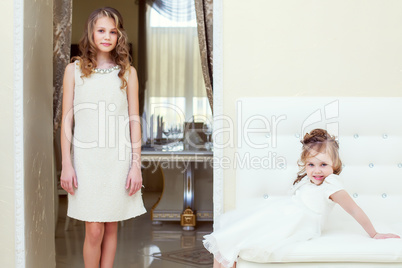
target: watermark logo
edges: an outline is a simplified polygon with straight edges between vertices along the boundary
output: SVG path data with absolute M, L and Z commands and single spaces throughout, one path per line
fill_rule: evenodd
M 303 121 L 301 129 L 301 133 L 306 133 L 309 128 L 313 125 L 321 122 L 336 119 L 340 118 L 339 117 L 339 100 L 336 100 L 332 102 L 325 105 L 323 111 L 322 109 L 318 109 L 316 110 L 312 113 Z M 326 123 L 325 128 L 330 134 L 335 136 L 336 137 L 340 136 L 339 135 L 339 123 L 340 122 L 336 121 L 334 122 L 330 122 Z
M 240 100 L 237 104 L 237 113 L 234 119 L 225 115 L 215 115 L 212 119 L 202 115 L 192 117 L 195 123 L 202 121 L 206 124 L 220 123 L 221 128 L 207 131 L 203 128 L 194 128 L 194 123 L 186 122 L 183 110 L 174 104 L 154 103 L 155 112 L 165 109 L 170 116 L 164 120 L 177 120 L 175 124 L 182 124 L 184 133 L 175 139 L 189 145 L 194 150 L 205 149 L 205 138 L 197 141 L 196 136 L 208 135 L 207 141 L 213 140 L 215 149 L 233 148 L 235 152 L 232 157 L 214 158 L 206 158 L 204 165 L 214 168 L 267 169 L 286 169 L 288 164 L 285 156 L 280 154 L 283 150 L 279 146 L 278 140 L 280 131 L 288 127 L 291 113 L 265 114 L 254 114 L 246 119 L 243 104 Z M 156 140 L 161 137 L 161 133 L 155 133 L 157 118 L 153 117 L 148 123 L 144 117 L 124 115 L 115 104 L 101 101 L 97 103 L 77 103 L 65 117 L 74 116 L 80 127 L 80 134 L 70 137 L 74 147 L 82 149 L 105 148 L 115 148 L 118 152 L 118 159 L 124 161 L 130 155 L 133 162 L 138 161 L 135 154 L 131 154 L 133 148 L 140 148 L 145 140 L 138 136 L 138 140 L 133 140 L 130 129 L 148 129 L 147 135 L 150 139 L 149 147 L 157 147 Z M 300 134 L 298 138 L 303 139 L 303 134 L 319 123 L 332 135 L 339 137 L 339 101 L 335 100 L 315 110 L 300 122 Z M 162 158 L 141 164 L 148 166 L 183 167 L 189 165 L 188 161 Z M 238 149 L 243 147 L 252 150 L 263 150 L 264 154 L 257 156 L 250 152 L 241 154 L 237 153 Z M 158 117 L 160 127 L 162 127 L 162 118 Z M 95 121 L 83 121 L 90 117 Z M 176 165 L 164 163 L 176 161 Z M 194 136 L 186 135 L 191 131 Z M 221 139 L 216 138 L 221 134 Z M 90 133 L 89 137 L 84 135 Z

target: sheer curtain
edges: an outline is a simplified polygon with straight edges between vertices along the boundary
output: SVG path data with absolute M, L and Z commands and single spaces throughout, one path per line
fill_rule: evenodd
M 155 9 L 148 6 L 147 15 L 147 54 L 148 76 L 145 94 L 145 110 L 148 118 L 148 122 L 150 115 L 154 114 L 154 118 L 159 115 L 164 117 L 164 121 L 168 124 L 178 124 L 182 125 L 184 121 L 192 120 L 193 116 L 197 121 L 205 121 L 211 117 L 212 113 L 207 99 L 202 69 L 194 7 L 187 9 L 194 14 L 183 16 L 190 19 L 180 19 L 174 20 L 170 17 L 162 15 Z M 190 2 L 194 5 L 194 1 Z

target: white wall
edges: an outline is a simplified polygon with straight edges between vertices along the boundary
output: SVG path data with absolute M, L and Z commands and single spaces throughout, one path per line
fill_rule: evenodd
M 73 10 L 72 33 L 72 44 L 78 44 L 83 32 L 84 27 L 87 19 L 91 12 L 98 8 L 109 6 L 114 8 L 118 10 L 121 14 L 123 18 L 125 28 L 129 38 L 129 42 L 133 44 L 133 57 L 134 67 L 137 67 L 138 45 L 138 5 L 135 0 L 99 0 L 95 1 L 91 0 L 73 0 Z
M 0 21 L 3 28 L 3 40 L 0 44 L 0 50 L 2 53 L 2 63 L 0 66 L 0 98 L 2 101 L 0 108 L 0 169 L 2 174 L 0 177 L 0 213 L 1 217 L 0 226 L 0 267 L 14 267 L 15 263 L 14 244 L 15 244 L 14 219 L 14 159 L 13 134 L 14 124 L 13 119 L 14 115 L 13 108 L 13 41 L 13 0 L 4 0 L 0 2 L 0 9 L 5 13 L 0 16 Z
M 402 96 L 402 17 L 400 11 L 402 7 L 402 0 L 361 0 L 357 1 L 341 0 L 285 0 L 277 1 L 253 0 L 248 2 L 223 0 L 223 112 L 235 120 L 235 102 L 238 97 L 303 96 Z M 229 210 L 235 207 L 235 169 L 224 169 L 224 209 Z M 232 159 L 235 151 L 234 147 L 226 147 L 223 155 Z

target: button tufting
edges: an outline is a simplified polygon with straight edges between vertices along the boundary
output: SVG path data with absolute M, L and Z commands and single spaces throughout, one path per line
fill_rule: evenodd
M 370 168 L 373 168 L 374 166 L 373 162 L 372 164 L 371 162 L 369 165 Z
M 386 198 L 387 196 L 386 192 L 385 194 L 384 192 L 382 195 L 383 198 Z
M 270 134 L 266 134 L 265 136 L 266 138 L 270 138 Z
M 383 139 L 387 139 L 388 137 L 388 135 L 387 134 L 383 134 Z
M 300 134 L 298 133 L 296 133 L 295 136 L 296 138 L 300 138 Z
M 402 168 L 402 163 L 399 163 L 398 166 L 400 168 Z
M 354 134 L 354 136 L 352 136 L 356 139 L 360 137 L 359 136 L 358 134 Z
M 263 197 L 264 199 L 268 199 L 269 195 L 268 197 L 268 194 L 264 194 Z
M 358 196 L 357 192 L 356 194 L 355 192 L 353 195 L 354 198 L 357 198 Z

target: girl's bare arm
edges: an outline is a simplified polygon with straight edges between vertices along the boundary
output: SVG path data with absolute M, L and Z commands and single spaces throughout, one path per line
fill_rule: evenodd
M 127 179 L 126 188 L 129 189 L 129 195 L 132 195 L 138 191 L 142 186 L 141 163 L 141 126 L 139 112 L 138 85 L 137 73 L 134 67 L 130 67 L 130 73 L 129 75 L 127 89 L 128 105 L 130 133 L 132 154 L 132 166 L 130 170 L 129 175 Z
M 372 238 L 380 239 L 389 238 L 400 238 L 399 236 L 392 234 L 383 234 L 377 233 L 373 225 L 368 217 L 365 213 L 355 202 L 345 190 L 340 190 L 331 195 L 330 199 L 337 203 L 357 221 Z
M 66 67 L 63 80 L 63 95 L 62 110 L 61 133 L 61 137 L 62 165 L 61 184 L 64 189 L 70 194 L 74 194 L 73 183 L 76 188 L 77 186 L 77 182 L 75 172 L 73 168 L 70 154 L 72 137 L 73 117 L 74 83 L 75 85 L 74 68 L 75 68 L 74 63 L 70 63 Z

